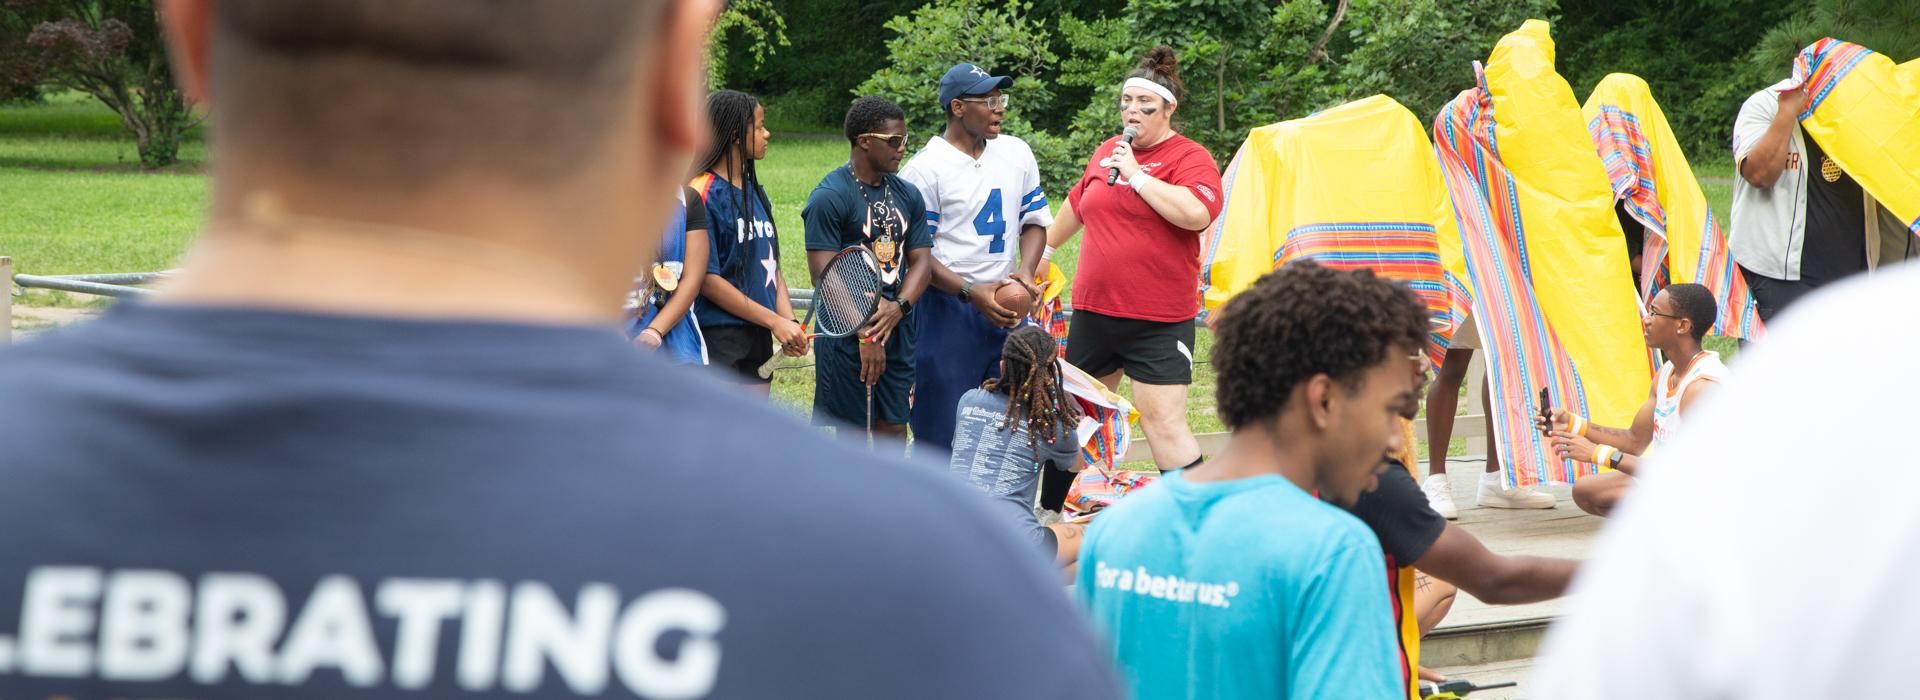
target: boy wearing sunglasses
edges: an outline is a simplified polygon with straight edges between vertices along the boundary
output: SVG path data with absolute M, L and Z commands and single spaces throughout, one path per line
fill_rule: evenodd
M 944 131 L 931 137 L 901 171 L 901 178 L 917 187 L 926 204 L 926 222 L 934 245 L 929 265 L 931 289 L 923 296 L 915 318 L 917 344 L 912 428 L 916 446 L 936 446 L 942 453 L 952 448 L 958 400 L 964 393 L 999 375 L 999 360 L 1009 330 L 1022 322 L 1023 312 L 1004 307 L 994 299 L 1000 285 L 1019 283 L 1038 299 L 1032 278 L 1018 262 L 1039 259 L 1053 218 L 1032 149 L 1019 138 L 1001 133 L 1013 78 L 994 75 L 970 63 L 950 67 L 939 83 L 939 97 L 946 119 Z
M 862 426 L 866 431 L 901 440 L 905 438 L 914 373 L 915 328 L 907 317 L 928 286 L 932 243 L 927 226 L 926 208 L 918 190 L 896 175 L 909 140 L 903 111 L 895 104 L 878 96 L 857 98 L 847 113 L 843 129 L 850 143 L 850 161 L 826 174 L 810 195 L 802 214 L 811 275 L 817 275 L 839 250 L 856 245 L 869 247 L 880 268 L 882 298 L 867 325 L 848 338 L 819 338 L 816 344 L 814 421 L 823 425 Z

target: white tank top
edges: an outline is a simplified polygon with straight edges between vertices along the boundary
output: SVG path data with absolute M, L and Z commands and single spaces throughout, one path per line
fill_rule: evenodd
M 1728 370 L 1715 352 L 1703 351 L 1692 364 L 1676 388 L 1669 392 L 1669 382 L 1676 365 L 1670 361 L 1664 363 L 1656 376 L 1652 447 L 1657 449 L 1666 443 L 1679 430 L 1681 422 L 1680 403 L 1689 385 L 1697 381 L 1723 382 Z

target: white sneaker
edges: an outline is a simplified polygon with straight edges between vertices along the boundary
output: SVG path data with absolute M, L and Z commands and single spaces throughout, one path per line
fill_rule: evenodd
M 1502 488 L 1497 474 L 1493 474 L 1496 480 L 1490 481 L 1483 476 L 1479 481 L 1477 502 L 1480 507 L 1515 509 L 1550 509 L 1555 507 L 1557 500 L 1552 494 L 1537 490 L 1531 486 L 1511 489 Z
M 1431 508 L 1447 520 L 1453 520 L 1458 518 L 1458 512 L 1453 497 L 1451 484 L 1446 474 L 1432 474 L 1423 480 L 1421 487 L 1427 498 Z

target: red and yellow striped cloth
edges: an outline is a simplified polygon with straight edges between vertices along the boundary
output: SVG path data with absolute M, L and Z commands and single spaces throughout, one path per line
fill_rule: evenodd
M 1896 66 L 1889 58 L 1856 44 L 1825 38 L 1805 48 L 1792 64 L 1792 79 L 1804 84 L 1812 101 L 1801 117 L 1801 125 L 1809 136 L 1871 195 L 1894 214 L 1915 234 L 1920 236 L 1920 59 Z
M 1439 365 L 1457 322 L 1437 237 L 1453 224 L 1444 184 L 1420 121 L 1390 97 L 1375 95 L 1305 117 L 1253 129 L 1222 175 L 1226 200 L 1221 213 L 1203 239 L 1201 289 L 1204 313 L 1211 314 L 1265 273 L 1293 261 L 1310 258 L 1326 266 L 1344 269 L 1363 268 L 1410 285 L 1436 321 L 1427 350 L 1434 363 Z
M 1662 111 L 1642 78 L 1617 72 L 1602 79 L 1583 106 L 1589 133 L 1604 165 L 1616 198 L 1624 203 L 1627 212 L 1647 230 L 1643 251 L 1640 296 L 1650 300 L 1656 291 L 1672 283 L 1700 283 L 1713 291 L 1719 311 L 1714 334 L 1756 340 L 1763 332 L 1755 303 L 1729 254 L 1725 237 Z
M 1549 390 L 1553 404 L 1614 425 L 1627 424 L 1649 392 L 1652 370 L 1639 333 L 1639 305 L 1632 286 L 1623 235 L 1612 210 L 1613 193 L 1566 81 L 1553 71 L 1553 46 L 1545 21 L 1531 20 L 1499 41 L 1484 69 L 1476 62 L 1477 87 L 1462 92 L 1436 117 L 1433 140 L 1457 218 L 1470 286 L 1473 311 L 1489 357 L 1490 425 L 1502 454 L 1504 481 L 1510 488 L 1547 481 L 1566 482 L 1597 472 L 1596 466 L 1554 458 L 1544 437 L 1532 426 L 1541 387 Z

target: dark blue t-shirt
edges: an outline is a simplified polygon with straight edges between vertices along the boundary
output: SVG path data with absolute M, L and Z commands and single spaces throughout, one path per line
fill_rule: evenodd
M 889 298 L 897 293 L 907 274 L 907 251 L 933 248 L 933 240 L 927 226 L 924 200 L 918 188 L 891 173 L 882 173 L 882 185 L 878 187 L 862 184 L 854 176 L 845 164 L 826 174 L 810 195 L 802 213 L 807 251 L 838 251 L 854 245 L 863 245 L 873 251 L 885 278 L 891 279 L 885 288 Z M 888 221 L 893 222 L 890 238 L 882 235 Z
M 693 180 L 693 189 L 700 194 L 706 206 L 710 247 L 707 272 L 724 280 L 765 308 L 775 309 L 778 281 L 776 275 L 780 258 L 779 245 L 770 209 L 770 201 L 762 188 L 755 186 L 748 193 L 719 177 L 707 174 Z M 744 325 L 748 322 L 726 311 L 703 295 L 697 300 L 695 309 L 699 324 L 704 327 L 735 325 Z
M 409 321 L 211 308 L 122 306 L 99 320 L 0 352 L 0 697 L 150 697 L 678 697 L 899 698 L 1113 697 L 1117 689 L 1052 573 L 982 502 L 938 475 L 893 464 L 829 440 L 738 391 L 630 348 L 612 328 Z

